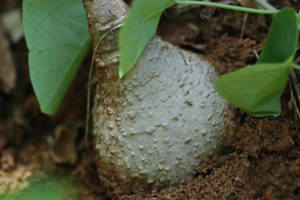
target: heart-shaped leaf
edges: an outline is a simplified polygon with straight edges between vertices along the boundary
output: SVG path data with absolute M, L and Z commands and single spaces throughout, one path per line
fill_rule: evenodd
M 41 109 L 44 113 L 51 114 L 55 113 L 62 101 L 64 96 L 69 88 L 90 46 L 88 31 L 88 27 L 86 15 L 84 11 L 82 1 L 78 0 L 23 0 L 23 22 L 25 33 L 26 42 L 29 49 L 29 60 L 30 76 L 36 96 L 37 96 Z
M 262 52 L 257 63 L 282 63 L 291 57 L 293 57 L 297 49 L 298 38 L 297 21 L 297 16 L 294 10 L 290 8 L 283 8 L 276 14 L 272 23 Z
M 136 62 L 146 46 L 154 34 L 158 25 L 160 17 L 164 10 L 169 7 L 176 3 L 174 0 L 135 0 L 130 10 L 129 15 L 125 23 L 120 32 L 120 58 L 119 77 L 122 78 L 133 66 Z
M 280 97 L 285 89 L 288 79 L 289 72 L 291 67 L 291 63 L 290 61 L 283 64 L 273 64 L 275 63 L 267 64 L 257 64 L 252 66 L 248 66 L 234 72 L 223 75 L 216 83 L 216 89 L 226 100 L 250 114 L 257 117 L 270 116 L 276 116 L 280 115 L 281 111 Z

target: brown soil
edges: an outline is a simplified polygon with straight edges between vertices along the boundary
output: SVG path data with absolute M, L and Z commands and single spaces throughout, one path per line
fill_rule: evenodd
M 84 64 L 73 87 L 59 113 L 51 118 L 41 114 L 30 84 L 28 73 L 26 46 L 24 40 L 16 44 L 11 43 L 10 47 L 17 70 L 17 82 L 16 87 L 9 95 L 0 90 L 0 192 L 9 187 L 15 189 L 26 188 L 28 184 L 28 178 L 37 173 L 54 172 L 61 172 L 77 178 L 84 186 L 81 192 L 83 200 L 91 200 L 106 199 L 97 178 L 91 147 L 85 145 L 84 137 L 87 77 L 90 57 Z M 221 149 L 211 159 L 199 166 L 200 173 L 189 181 L 181 183 L 179 187 L 156 191 L 151 194 L 143 194 L 121 197 L 125 199 L 204 199 L 211 200 L 225 199 L 229 200 L 266 199 L 300 199 L 300 138 L 298 125 L 299 121 L 295 107 L 291 100 L 290 90 L 288 87 L 283 98 L 283 115 L 276 119 L 255 119 L 233 108 L 231 118 L 235 123 L 229 125 Z M 225 73 L 255 62 L 256 58 L 255 53 L 260 51 L 271 20 L 269 16 L 256 16 L 208 8 L 193 8 L 189 11 L 175 14 L 172 10 L 166 12 L 160 24 L 158 32 L 164 39 L 189 50 L 199 53 L 210 60 L 221 74 Z M 0 2 L 0 13 L 10 8 L 20 7 L 21 0 L 7 1 Z M 277 6 L 289 5 L 300 10 L 300 4 L 293 1 L 271 1 Z
M 211 200 L 216 199 L 240 200 L 255 199 L 300 199 L 300 137 L 297 124 L 299 120 L 291 100 L 289 89 L 288 87 L 283 99 L 283 115 L 276 119 L 255 119 L 233 108 L 231 118 L 235 125 L 229 125 L 221 149 L 208 161 L 199 166 L 200 173 L 190 181 L 182 182 L 179 187 L 166 189 L 162 191 L 155 191 L 150 195 L 137 195 L 124 197 L 124 199 L 203 199 Z M 246 20 L 245 14 L 206 8 L 202 9 L 196 8 L 181 14 L 179 18 L 171 13 L 164 16 L 158 32 L 164 39 L 182 47 L 199 53 L 210 60 L 221 74 L 225 73 L 255 62 L 256 58 L 255 53 L 260 51 L 271 19 L 267 16 L 248 15 Z M 244 24 L 245 30 L 241 30 Z

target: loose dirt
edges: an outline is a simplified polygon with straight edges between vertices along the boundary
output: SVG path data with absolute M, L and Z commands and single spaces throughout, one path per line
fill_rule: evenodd
M 94 162 L 94 155 L 91 149 L 91 144 L 86 145 L 84 138 L 87 78 L 90 57 L 87 59 L 59 114 L 51 118 L 41 114 L 30 84 L 27 63 L 27 53 L 25 44 L 23 40 L 17 44 L 10 43 L 10 47 L 17 70 L 17 81 L 16 88 L 9 95 L 0 90 L 0 192 L 8 188 L 14 189 L 27 188 L 29 178 L 36 174 L 51 172 L 61 172 L 77 178 L 84 186 L 81 192 L 83 200 L 92 200 L 107 199 L 97 178 Z M 161 191 L 154 191 L 150 194 L 142 194 L 120 197 L 124 199 L 199 199 L 215 200 L 224 199 L 229 200 L 276 199 L 300 199 L 300 148 L 299 119 L 290 94 L 290 88 L 287 88 L 282 100 L 283 114 L 279 118 L 273 119 L 267 118 L 255 119 L 232 107 L 230 118 L 236 123 L 227 125 L 227 131 L 220 149 L 211 159 L 199 166 L 199 173 L 188 181 L 182 183 L 177 187 L 165 189 Z M 210 60 L 221 74 L 231 71 L 255 62 L 256 56 L 260 51 L 271 20 L 270 16 L 256 16 L 209 8 L 193 8 L 187 11 L 177 12 L 172 9 L 165 13 L 161 22 L 158 32 L 161 37 L 188 50 L 193 51 Z M 276 6 L 288 5 L 300 10 L 299 1 L 271 1 Z M 21 1 L 16 0 L 0 2 L 8 7 L 20 7 Z

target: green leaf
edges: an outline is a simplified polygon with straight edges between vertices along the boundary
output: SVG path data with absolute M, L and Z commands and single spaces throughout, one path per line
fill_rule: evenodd
M 119 77 L 122 78 L 133 66 L 136 62 L 149 41 L 153 36 L 155 32 L 159 22 L 160 17 L 164 10 L 169 7 L 176 3 L 174 0 L 135 0 L 132 5 L 129 15 L 123 27 L 120 32 L 120 58 Z
M 218 80 L 216 84 L 216 88 L 217 92 L 223 96 L 226 100 L 250 114 L 257 117 L 272 116 L 276 117 L 276 116 L 280 115 L 281 111 L 280 97 L 282 94 L 286 86 L 288 80 L 289 72 L 291 68 L 291 60 L 282 64 L 275 64 L 271 63 L 262 64 L 258 64 L 251 66 L 246 67 L 234 72 L 227 74 L 223 76 Z
M 34 90 L 39 102 L 42 112 L 52 115 L 56 112 L 72 82 L 82 62 L 90 47 L 87 19 L 83 7 L 82 0 L 23 0 L 23 22 L 25 33 L 26 42 L 29 49 L 29 62 L 30 76 Z
M 47 177 L 29 184 L 29 187 L 23 190 L 15 192 L 14 194 L 0 195 L 0 198 L 4 200 L 79 200 L 79 194 L 78 190 L 79 190 L 78 184 L 68 178 L 64 177 L 54 177 L 50 176 L 52 177 Z
M 281 109 L 280 98 L 286 86 L 288 80 L 289 72 L 292 67 L 292 61 L 297 48 L 298 37 L 297 26 L 297 16 L 294 10 L 290 8 L 284 8 L 278 12 L 275 16 L 266 40 L 264 48 L 256 65 L 250 66 L 222 76 L 216 83 L 216 89 L 226 100 L 250 114 L 257 117 L 272 116 L 276 117 L 281 114 Z
M 297 15 L 293 9 L 289 8 L 283 8 L 276 14 L 270 28 L 267 38 L 265 42 L 263 50 L 257 63 L 280 63 L 284 62 L 291 57 L 293 57 L 297 49 L 298 37 L 298 32 Z

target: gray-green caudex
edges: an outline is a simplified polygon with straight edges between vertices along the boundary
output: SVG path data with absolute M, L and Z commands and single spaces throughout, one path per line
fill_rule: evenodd
M 187 52 L 162 41 L 155 35 L 137 62 L 134 68 L 130 70 L 121 81 L 118 76 L 119 59 L 118 42 L 118 28 L 126 17 L 126 4 L 121 0 L 86 0 L 85 4 L 90 27 L 90 33 L 96 53 L 97 76 L 99 81 L 95 101 L 95 107 L 93 113 L 94 136 L 99 176 L 102 183 L 113 197 L 134 192 L 151 190 L 166 185 L 176 185 L 179 181 L 187 179 L 195 174 L 200 162 L 208 157 L 217 148 L 223 133 L 226 105 L 216 93 L 214 89 L 214 82 L 217 78 L 217 74 L 211 65 L 201 57 L 190 52 Z

